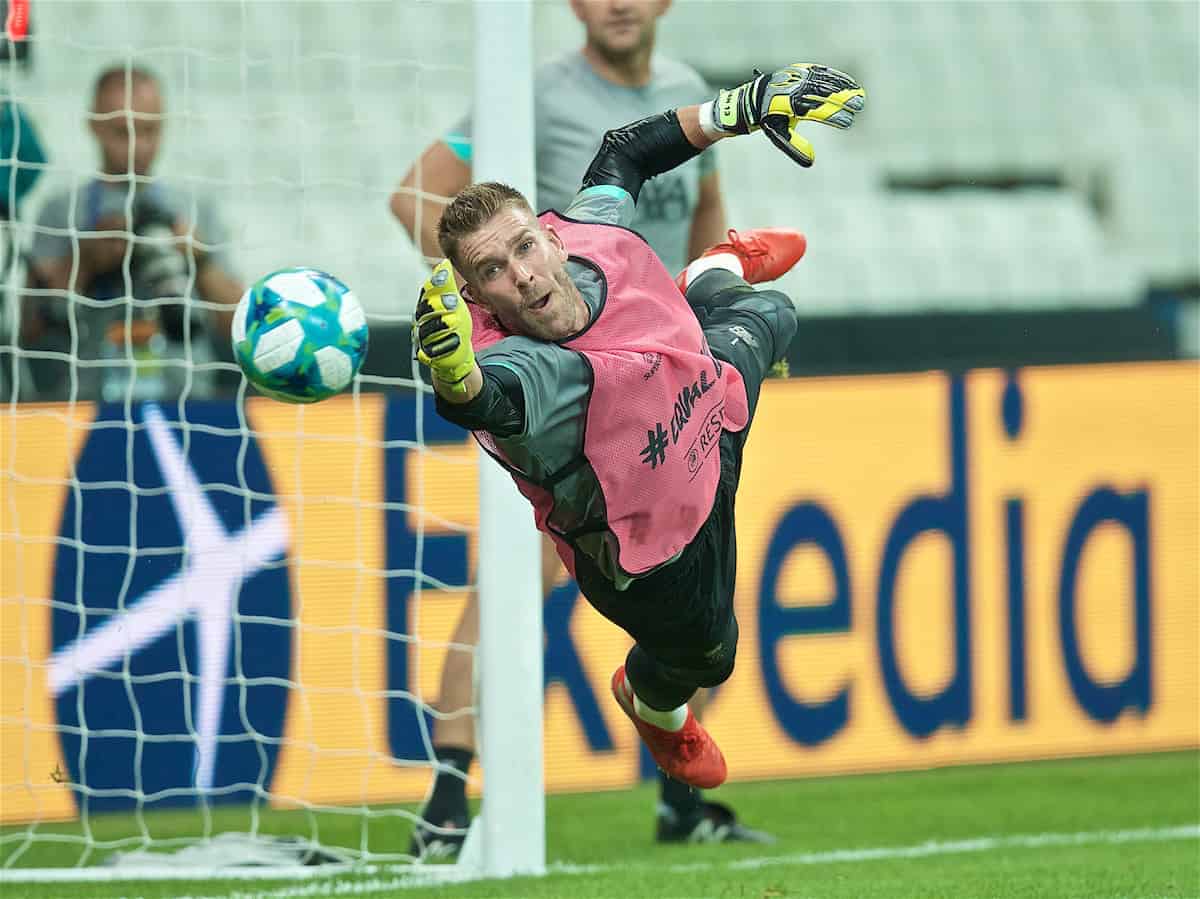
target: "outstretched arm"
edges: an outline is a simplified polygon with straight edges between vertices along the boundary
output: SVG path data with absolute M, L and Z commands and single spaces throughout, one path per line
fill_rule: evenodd
M 821 65 L 795 64 L 768 75 L 762 75 L 734 89 L 721 91 L 711 103 L 682 107 L 607 132 L 582 181 L 583 189 L 604 185 L 622 188 L 636 201 L 644 181 L 684 163 L 720 139 L 761 129 L 775 145 L 803 167 L 811 166 L 815 156 L 810 142 L 795 129 L 801 121 L 813 121 L 844 129 L 853 125 L 854 115 L 865 107 L 865 92 L 852 77 Z
M 684 163 L 727 134 L 708 135 L 700 127 L 700 105 L 693 105 L 667 111 L 607 132 L 582 181 L 583 189 L 604 185 L 620 187 L 636 201 L 645 181 Z
M 523 432 L 526 425 L 525 400 L 519 375 L 502 366 L 480 367 L 471 345 L 472 321 L 469 309 L 458 288 L 451 263 L 444 259 L 433 270 L 420 291 L 413 328 L 413 339 L 419 361 L 430 368 L 438 412 L 446 419 L 470 430 L 485 430 L 498 437 L 511 437 Z

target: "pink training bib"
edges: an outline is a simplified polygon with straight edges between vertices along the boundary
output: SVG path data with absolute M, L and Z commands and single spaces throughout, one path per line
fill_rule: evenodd
M 583 453 L 595 474 L 603 494 L 608 530 L 616 542 L 618 567 L 629 576 L 644 574 L 672 558 L 693 539 L 711 510 L 720 474 L 718 443 L 722 430 L 741 431 L 748 422 L 747 396 L 740 372 L 712 357 L 697 319 L 656 254 L 637 233 L 617 226 L 576 222 L 547 211 L 539 219 L 557 230 L 574 260 L 600 271 L 606 288 L 600 312 L 579 335 L 560 344 L 564 352 L 582 353 L 594 375 L 588 408 Z M 552 527 L 554 502 L 551 491 L 524 478 L 509 465 L 518 487 L 533 503 L 538 527 L 553 537 L 566 566 L 574 575 L 573 535 Z M 473 346 L 479 351 L 509 335 L 494 317 L 473 303 Z M 474 432 L 484 448 L 507 463 L 490 434 Z

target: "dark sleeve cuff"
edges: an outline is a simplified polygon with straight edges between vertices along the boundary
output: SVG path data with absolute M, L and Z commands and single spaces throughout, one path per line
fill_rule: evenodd
M 470 402 L 459 404 L 450 403 L 439 395 L 435 395 L 437 411 L 443 418 L 468 430 L 486 431 L 497 437 L 504 438 L 517 436 L 525 432 L 525 406 L 522 386 L 517 375 L 506 367 L 483 365 L 481 369 L 484 382 L 480 391 Z
M 673 109 L 605 133 L 599 150 L 593 159 L 582 181 L 583 189 L 599 185 L 615 185 L 626 190 L 636 201 L 643 183 L 654 176 L 671 170 L 702 152 L 688 140 Z

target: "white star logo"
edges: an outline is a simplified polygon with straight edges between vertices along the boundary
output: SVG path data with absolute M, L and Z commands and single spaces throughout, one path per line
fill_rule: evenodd
M 143 422 L 183 535 L 185 567 L 95 628 L 53 654 L 49 661 L 49 687 L 55 697 L 147 646 L 187 618 L 196 616 L 199 665 L 194 737 L 195 745 L 194 786 L 202 790 L 212 788 L 236 598 L 242 584 L 286 550 L 289 537 L 285 513 L 277 506 L 236 534 L 227 533 L 157 406 L 144 406 Z M 186 670 L 181 658 L 180 671 Z

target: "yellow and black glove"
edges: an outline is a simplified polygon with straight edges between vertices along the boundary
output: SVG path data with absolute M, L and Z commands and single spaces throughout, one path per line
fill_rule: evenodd
M 465 393 L 466 387 L 463 382 L 475 367 L 475 357 L 471 343 L 472 323 L 470 311 L 457 286 L 450 260 L 443 260 L 432 271 L 430 276 L 421 287 L 413 327 L 413 344 L 417 349 L 417 360 L 430 367 L 433 378 L 456 393 Z
M 851 76 L 823 65 L 796 63 L 767 75 L 755 72 L 758 77 L 736 88 L 720 91 L 713 102 L 712 116 L 715 127 L 729 133 L 746 134 L 761 128 L 770 140 L 801 166 L 808 167 L 813 164 L 815 154 L 811 143 L 796 131 L 797 123 L 804 121 L 818 122 L 842 129 L 850 128 L 855 114 L 865 107 L 865 92 Z

